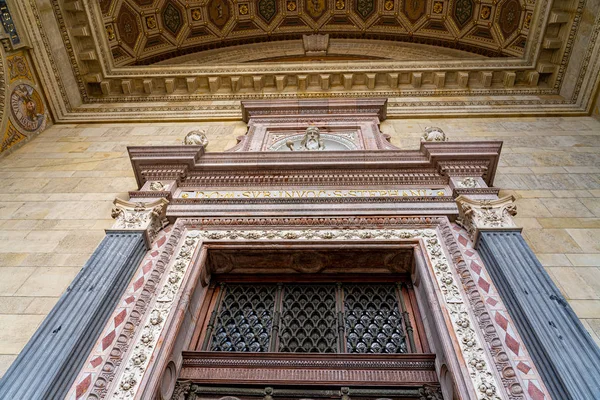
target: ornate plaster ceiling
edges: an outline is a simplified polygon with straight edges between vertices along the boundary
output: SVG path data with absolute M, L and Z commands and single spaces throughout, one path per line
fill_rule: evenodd
M 536 0 L 435 0 L 175 0 L 99 0 L 107 37 L 115 65 L 145 65 L 199 51 L 248 43 L 296 39 L 311 33 L 329 34 L 333 38 L 364 38 L 428 44 L 463 50 L 492 57 L 507 56 L 523 57 Z

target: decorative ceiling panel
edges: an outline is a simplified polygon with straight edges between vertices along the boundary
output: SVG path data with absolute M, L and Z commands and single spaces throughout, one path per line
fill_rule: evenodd
M 257 42 L 296 39 L 310 33 L 327 33 L 333 38 L 364 38 L 428 44 L 463 50 L 492 57 L 511 56 L 522 57 L 535 5 L 533 1 L 513 0 L 255 0 L 99 0 L 106 28 L 106 35 L 117 65 L 147 65 L 174 57 L 210 49 Z

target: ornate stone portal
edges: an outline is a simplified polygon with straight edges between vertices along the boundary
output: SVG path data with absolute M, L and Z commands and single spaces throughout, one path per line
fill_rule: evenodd
M 116 200 L 113 215 L 116 220 L 111 236 L 130 230 L 144 232 L 151 248 L 141 263 L 136 259 L 118 268 L 129 271 L 138 266 L 122 283 L 129 281 L 127 288 L 105 293 L 106 298 L 121 299 L 107 307 L 114 310 L 110 318 L 97 313 L 106 323 L 95 344 L 86 348 L 88 360 L 71 367 L 73 376 L 55 377 L 61 382 L 72 382 L 67 399 L 185 399 L 236 396 L 265 399 L 318 397 L 348 399 L 405 396 L 422 399 L 551 399 L 542 378 L 551 384 L 553 399 L 574 391 L 540 361 L 540 350 L 554 339 L 545 331 L 532 336 L 525 321 L 542 321 L 522 297 L 516 310 L 506 264 L 495 253 L 511 248 L 493 239 L 498 230 L 518 235 L 510 216 L 515 213 L 511 198 L 498 199 L 493 183 L 502 142 L 467 142 L 423 141 L 418 151 L 394 150 L 382 136 L 376 125 L 385 115 L 385 102 L 376 100 L 348 102 L 292 103 L 265 104 L 261 102 L 244 104 L 250 130 L 232 153 L 205 153 L 203 146 L 133 147 L 129 151 L 139 190 L 130 192 L 130 201 Z M 334 353 L 252 352 L 220 352 L 202 345 L 211 341 L 218 310 L 230 311 L 221 296 L 228 281 L 258 286 L 271 279 L 283 288 L 292 284 L 336 286 L 336 332 L 342 342 L 353 340 L 341 308 L 349 307 L 342 299 L 346 282 L 391 282 L 397 297 L 408 344 L 387 347 L 378 354 L 365 354 L 342 345 Z M 303 145 L 322 147 L 320 132 L 310 126 L 322 126 L 335 136 L 339 127 L 356 129 L 358 149 L 342 151 L 271 151 L 272 133 L 284 127 L 283 136 L 307 132 Z M 17 361 L 13 371 L 20 385 L 7 385 L 14 395 L 42 378 L 16 370 L 27 366 Z M 376 333 L 368 322 L 361 328 L 351 328 L 365 340 L 387 340 L 384 332 Z M 493 282 L 474 247 L 482 234 L 486 260 L 494 276 L 504 280 Z M 553 324 L 577 332 L 577 320 L 566 311 Z M 68 387 L 47 383 L 43 394 L 63 396 Z M 567 353 L 564 374 L 584 374 Z M 583 377 L 577 393 L 594 393 L 593 379 Z M 381 312 L 382 304 L 361 300 L 358 305 Z M 272 323 L 272 340 L 279 340 L 279 313 Z M 599 359 L 591 349 L 585 361 L 591 365 Z M 567 345 L 580 347 L 585 339 L 578 337 Z M 527 344 L 534 343 L 534 361 L 527 352 Z M 519 311 L 520 320 L 513 322 L 508 312 Z M 67 345 L 49 341 L 46 346 L 59 349 Z M 552 300 L 566 306 L 555 289 Z M 281 290 L 271 302 L 284 302 Z M 519 329 L 525 329 L 526 343 L 520 340 Z M 549 310 L 550 299 L 537 300 Z M 96 337 L 97 331 L 85 331 L 86 337 Z M 316 308 L 315 304 L 306 301 L 302 308 Z M 520 254 L 528 253 L 521 239 Z M 65 313 L 55 309 L 49 318 Z M 533 293 L 542 290 L 532 282 Z M 550 359 L 558 369 L 558 358 Z
M 135 281 L 123 297 L 135 299 L 147 289 L 155 293 L 126 314 L 122 328 L 108 326 L 71 389 L 71 395 L 82 393 L 93 398 L 170 398 L 185 398 L 191 393 L 204 396 L 202 384 L 226 386 L 238 382 L 265 386 L 273 399 L 285 392 L 285 384 L 304 382 L 332 387 L 342 382 L 331 371 L 336 368 L 327 354 L 311 358 L 270 354 L 262 356 L 190 352 L 202 331 L 193 320 L 203 313 L 215 283 L 227 276 L 259 277 L 270 272 L 296 279 L 306 276 L 318 280 L 334 272 L 351 278 L 366 272 L 378 277 L 408 273 L 423 320 L 421 330 L 428 331 L 424 354 L 402 354 L 385 360 L 389 373 L 369 378 L 369 367 L 356 358 L 355 378 L 344 378 L 350 389 L 338 388 L 341 397 L 363 392 L 351 379 L 363 380 L 382 388 L 391 381 L 424 398 L 442 398 L 431 387 L 440 387 L 444 398 L 527 399 L 530 386 L 549 398 L 525 349 L 513 356 L 500 328 L 489 323 L 494 311 L 484 306 L 473 280 L 469 277 L 454 236 L 452 220 L 466 209 L 457 207 L 455 197 L 473 195 L 495 204 L 497 190 L 491 188 L 500 150 L 500 142 L 423 142 L 419 151 L 394 151 L 376 127 L 385 114 L 385 102 L 369 101 L 360 106 L 328 100 L 316 105 L 312 114 L 297 103 L 271 105 L 260 102 L 245 104 L 249 131 L 232 153 L 207 153 L 194 148 L 130 148 L 131 161 L 141 190 L 130 193 L 132 204 L 140 199 L 169 199 L 166 215 L 174 227 L 161 256 L 162 262 L 148 272 L 156 275 L 144 286 Z M 354 129 L 353 149 L 330 151 L 322 131 L 341 138 L 348 129 Z M 386 256 L 389 245 L 412 250 Z M 515 367 L 520 361 L 532 371 L 525 376 Z M 354 259 L 339 259 L 341 247 Z M 315 372 L 309 377 L 299 365 L 308 366 Z M 319 111 L 324 105 L 330 110 L 326 117 Z M 375 356 L 370 365 L 385 362 Z M 289 143 L 289 147 L 272 147 L 277 143 Z M 418 358 L 434 357 L 435 363 Z M 409 360 L 414 367 L 406 371 Z M 374 152 L 365 149 L 389 149 Z M 253 151 L 263 151 L 259 158 Z

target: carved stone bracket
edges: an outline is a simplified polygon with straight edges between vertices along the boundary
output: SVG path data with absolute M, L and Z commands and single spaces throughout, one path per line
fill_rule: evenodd
M 160 230 L 168 224 L 166 217 L 166 209 L 169 202 L 164 197 L 151 202 L 131 202 L 116 198 L 114 201 L 115 208 L 113 208 L 111 215 L 116 221 L 108 231 L 141 231 L 145 233 L 145 240 L 148 248 Z
M 479 238 L 479 232 L 487 230 L 521 230 L 516 225 L 512 217 L 517 214 L 516 207 L 514 203 L 515 198 L 511 195 L 503 198 L 494 200 L 486 199 L 477 200 L 461 195 L 456 200 L 459 212 L 459 216 L 456 221 L 457 223 L 465 228 L 476 246 Z

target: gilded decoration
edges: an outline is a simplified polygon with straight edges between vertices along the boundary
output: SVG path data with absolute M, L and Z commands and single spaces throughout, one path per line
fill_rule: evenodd
M 251 230 L 233 229 L 231 230 L 193 230 L 187 231 L 174 261 L 165 272 L 168 277 L 157 290 L 158 294 L 156 302 L 146 315 L 141 326 L 141 333 L 132 344 L 133 351 L 123 363 L 125 367 L 113 386 L 112 398 L 121 399 L 133 398 L 139 394 L 140 385 L 164 333 L 166 322 L 176 307 L 185 275 L 192 264 L 193 255 L 201 243 L 207 241 L 290 241 L 301 240 L 339 242 L 359 240 L 396 241 L 401 240 L 421 240 L 433 269 L 433 274 L 440 291 L 444 307 L 449 316 L 452 332 L 456 339 L 455 345 L 465 361 L 465 366 L 468 370 L 470 380 L 479 400 L 500 400 L 500 387 L 491 369 L 493 361 L 489 360 L 475 328 L 477 324 L 468 311 L 468 301 L 460 289 L 461 285 L 453 265 L 446 256 L 438 231 L 434 229 L 343 229 Z
M 258 0 L 252 6 L 246 1 L 232 3 L 228 0 L 210 0 L 194 6 L 189 13 L 177 0 L 154 0 L 153 9 L 144 10 L 142 15 L 131 10 L 137 10 L 140 6 L 136 0 L 118 0 L 119 7 L 111 6 L 108 17 L 112 18 L 116 40 L 109 44 L 117 65 L 148 64 L 205 50 L 256 42 L 299 38 L 302 34 L 340 31 L 345 33 L 345 38 L 362 38 L 364 34 L 373 35 L 377 32 L 386 35 L 369 38 L 440 45 L 496 57 L 500 55 L 522 56 L 522 49 L 495 36 L 485 41 L 469 41 L 469 36 L 449 37 L 443 23 L 447 16 L 453 18 L 459 27 L 465 27 L 477 11 L 477 18 L 494 24 L 499 24 L 499 18 L 493 18 L 495 11 L 491 5 L 484 5 L 476 9 L 473 0 L 453 0 L 449 4 L 442 0 L 356 0 L 348 7 L 345 0 L 308 0 L 299 4 L 296 0 Z M 146 31 L 161 28 L 160 36 L 167 36 L 159 50 L 156 46 L 136 46 L 142 26 Z M 199 27 L 177 43 L 173 42 L 171 36 L 178 36 L 185 26 L 197 26 L 194 22 L 208 19 L 219 31 Z M 235 11 L 231 8 L 236 6 L 235 15 L 250 17 L 242 24 L 230 22 Z M 413 35 L 408 36 L 402 20 L 408 20 L 412 25 Z M 333 10 L 346 10 L 346 15 L 329 13 L 330 6 Z M 378 11 L 387 15 L 380 18 L 373 18 Z M 152 13 L 156 14 L 155 21 L 145 19 Z M 254 24 L 253 19 L 264 21 L 266 24 Z M 418 23 L 424 19 L 429 23 Z M 491 10 L 490 17 L 484 17 Z M 111 22 L 105 19 L 105 26 Z M 134 21 L 139 24 L 137 30 Z
M 474 4 L 473 0 L 456 0 L 453 13 L 454 14 L 454 18 L 459 28 L 463 28 L 472 18 L 473 14 Z
M 247 3 L 242 3 L 244 4 L 240 4 L 238 9 L 241 16 L 242 15 L 247 15 L 249 11 L 249 8 Z
M 146 27 L 151 30 L 157 28 L 157 24 L 156 17 L 153 15 L 152 15 L 145 17 Z
M 9 75 L 9 84 L 17 80 L 22 79 L 32 81 L 34 80 L 27 60 L 23 52 L 19 52 L 17 53 L 6 57 L 6 61 L 8 69 Z
M 191 16 L 193 21 L 198 21 L 202 18 L 202 14 L 201 9 L 197 8 L 191 10 Z
M 208 4 L 208 18 L 213 24 L 219 28 L 223 28 L 229 20 L 231 16 L 231 8 L 230 4 L 228 0 L 211 0 Z
M 6 130 L 2 139 L 0 150 L 0 152 L 4 152 L 16 144 L 27 138 L 28 137 L 15 128 L 10 121 L 8 121 Z
M 13 88 L 9 99 L 11 112 L 14 122 L 22 129 L 28 132 L 35 132 L 44 129 L 47 122 L 47 117 L 45 108 L 41 96 L 35 88 L 29 84 L 20 84 Z
M 261 17 L 268 23 L 272 21 L 273 17 L 277 14 L 277 0 L 258 0 L 258 12 Z
M 491 6 L 485 5 L 481 6 L 480 17 L 483 20 L 489 20 L 489 19 L 491 15 L 491 10 L 492 12 Z
M 105 29 L 108 40 L 111 41 L 115 39 L 116 37 L 114 28 L 112 24 L 109 24 L 105 26 Z
M 525 29 L 529 29 L 530 27 L 531 22 L 532 18 L 532 12 L 527 12 L 527 14 L 526 14 L 523 26 Z
M 501 30 L 505 38 L 509 37 L 513 33 L 517 30 L 520 21 L 521 15 L 521 7 L 518 0 L 508 0 L 501 8 L 499 21 Z
M 174 1 L 169 1 L 165 7 L 162 13 L 163 20 L 163 24 L 168 31 L 176 37 L 180 30 L 183 25 L 183 14 L 179 7 L 175 5 Z

